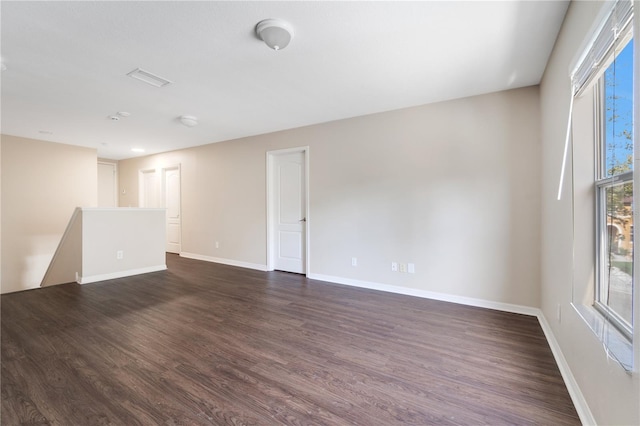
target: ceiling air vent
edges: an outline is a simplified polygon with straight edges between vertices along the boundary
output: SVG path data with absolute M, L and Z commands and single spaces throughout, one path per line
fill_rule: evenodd
M 172 82 L 168 80 L 153 74 L 147 71 L 138 68 L 126 74 L 129 76 L 154 86 L 157 87 L 162 87 L 172 83 Z

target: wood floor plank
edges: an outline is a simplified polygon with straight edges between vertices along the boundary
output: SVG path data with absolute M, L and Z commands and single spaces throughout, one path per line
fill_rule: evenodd
M 2 296 L 1 349 L 2 424 L 83 425 L 276 425 L 385 425 L 401 424 L 476 425 L 575 425 L 580 423 L 538 321 L 533 317 L 318 282 L 296 274 L 248 270 L 167 255 L 168 271 L 85 285 L 67 284 Z

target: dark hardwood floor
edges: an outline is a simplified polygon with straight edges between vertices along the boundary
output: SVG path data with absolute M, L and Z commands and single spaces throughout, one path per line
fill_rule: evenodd
M 579 420 L 537 319 L 527 316 L 324 283 L 281 272 L 268 273 L 168 256 L 168 271 L 85 285 L 68 284 L 1 296 L 1 353 L 2 424 L 108 425 L 293 424 L 360 425 L 427 424 L 579 425 Z

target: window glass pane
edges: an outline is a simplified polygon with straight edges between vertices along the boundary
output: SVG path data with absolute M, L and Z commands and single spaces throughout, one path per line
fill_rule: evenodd
M 628 182 L 604 187 L 604 206 L 606 210 L 606 229 L 604 247 L 605 254 L 603 275 L 599 293 L 599 301 L 617 314 L 631 327 L 632 321 L 633 279 L 633 182 Z
M 604 79 L 605 115 L 603 157 L 604 163 L 603 168 L 604 176 L 612 176 L 633 170 L 633 139 L 632 135 L 633 113 L 633 38 L 621 51 L 605 72 Z

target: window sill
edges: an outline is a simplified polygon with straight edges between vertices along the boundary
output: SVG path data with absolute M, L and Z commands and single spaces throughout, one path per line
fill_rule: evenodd
M 618 329 L 608 322 L 602 314 L 592 307 L 584 305 L 572 303 L 572 305 L 577 312 L 583 319 L 599 340 L 603 345 L 605 350 L 609 356 L 617 361 L 627 372 L 631 373 L 633 368 L 633 345 Z

